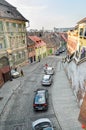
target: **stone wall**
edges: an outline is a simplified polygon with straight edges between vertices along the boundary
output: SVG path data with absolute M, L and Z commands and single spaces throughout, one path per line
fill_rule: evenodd
M 72 90 L 73 88 L 74 95 L 75 95 L 77 100 L 79 104 L 79 106 L 81 106 L 83 99 L 84 96 L 86 91 L 86 61 L 82 63 L 77 65 L 74 61 L 73 59 L 70 63 L 66 62 L 64 64 L 65 70 L 67 74 L 69 80 L 71 84 Z

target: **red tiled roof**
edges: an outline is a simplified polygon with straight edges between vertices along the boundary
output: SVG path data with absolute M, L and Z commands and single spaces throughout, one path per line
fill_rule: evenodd
M 35 46 L 36 47 L 40 47 L 45 45 L 47 44 L 38 37 L 36 36 L 29 36 L 29 37 L 32 41 L 36 43 Z
M 30 39 L 36 43 L 37 42 L 41 41 L 41 39 L 39 37 L 35 36 L 29 36 Z

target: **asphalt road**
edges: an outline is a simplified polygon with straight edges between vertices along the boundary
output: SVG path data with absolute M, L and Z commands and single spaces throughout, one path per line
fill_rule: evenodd
M 45 117 L 49 118 L 53 123 L 56 128 L 54 129 L 56 130 L 60 130 L 60 128 L 58 120 L 55 115 L 52 103 L 52 94 L 53 84 L 49 87 L 43 87 L 41 84 L 41 80 L 44 73 L 43 70 L 43 68 L 46 62 L 50 66 L 54 66 L 52 67 L 56 68 L 60 59 L 56 56 L 52 56 L 44 59 L 37 63 L 29 65 L 25 67 L 23 67 L 24 73 L 26 76 L 25 82 L 24 82 L 23 86 L 19 87 L 14 93 L 11 99 L 6 107 L 5 112 L 4 111 L 1 121 L 2 119 L 2 130 L 32 130 L 32 128 L 31 126 L 33 121 L 35 121 L 37 119 Z M 48 89 L 49 93 L 49 107 L 48 111 L 36 112 L 33 109 L 33 105 L 34 91 L 38 88 L 43 88 L 41 87 Z M 18 78 L 22 83 L 22 77 Z M 53 77 L 53 81 L 54 83 L 54 78 L 55 74 Z

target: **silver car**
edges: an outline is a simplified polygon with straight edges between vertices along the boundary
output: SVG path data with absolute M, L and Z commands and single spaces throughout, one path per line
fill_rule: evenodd
M 40 119 L 39 119 L 33 122 L 32 125 L 32 129 L 35 130 L 54 130 L 52 123 L 48 118 L 42 118 Z
M 52 83 L 52 75 L 44 75 L 41 82 L 42 85 L 51 85 Z

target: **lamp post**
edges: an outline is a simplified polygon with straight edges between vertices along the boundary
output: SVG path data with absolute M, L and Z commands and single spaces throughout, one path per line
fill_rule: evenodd
M 7 55 L 9 67 L 10 71 L 9 70 L 10 77 L 10 81 L 12 81 L 11 68 L 9 59 L 9 55 L 12 55 L 12 50 L 7 50 Z

